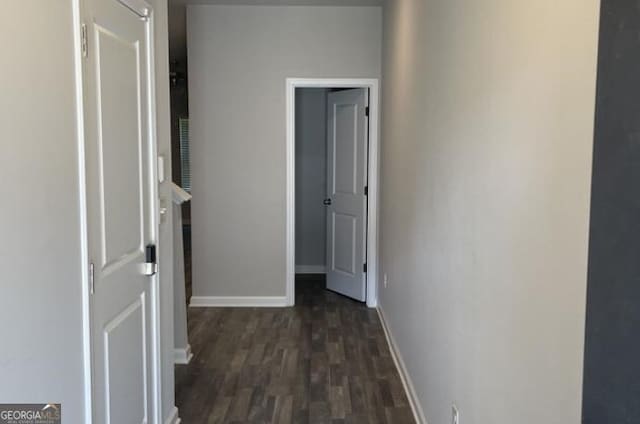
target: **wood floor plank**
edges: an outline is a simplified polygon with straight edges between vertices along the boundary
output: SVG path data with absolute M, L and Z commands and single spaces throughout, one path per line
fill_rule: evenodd
M 188 329 L 194 357 L 190 365 L 176 365 L 176 401 L 183 424 L 216 423 L 275 423 L 279 424 L 370 423 L 411 424 L 414 420 L 376 312 L 359 303 L 325 289 L 324 276 L 298 276 L 296 283 L 296 306 L 292 308 L 188 308 Z

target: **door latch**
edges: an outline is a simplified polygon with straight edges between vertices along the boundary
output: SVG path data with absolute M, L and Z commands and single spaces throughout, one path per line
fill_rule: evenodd
M 142 264 L 142 271 L 143 275 L 151 276 L 157 273 L 158 268 L 156 254 L 156 246 L 152 244 L 146 246 L 145 251 L 145 263 Z
M 324 198 L 323 204 L 326 206 L 328 206 L 332 204 L 332 199 L 330 198 L 326 198 L 325 200 Z

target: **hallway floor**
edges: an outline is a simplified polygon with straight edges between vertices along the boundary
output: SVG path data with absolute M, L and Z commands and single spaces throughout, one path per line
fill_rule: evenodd
M 296 278 L 296 306 L 292 308 L 189 308 L 189 334 L 194 357 L 189 365 L 176 365 L 176 401 L 183 423 L 391 423 L 395 424 L 414 423 L 413 416 L 388 347 L 376 310 L 325 289 L 324 276 L 309 275 Z

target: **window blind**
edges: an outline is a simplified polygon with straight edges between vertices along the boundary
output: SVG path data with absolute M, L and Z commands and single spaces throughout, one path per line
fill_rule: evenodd
M 183 189 L 190 193 L 191 193 L 191 180 L 190 157 L 189 123 L 189 118 L 179 118 L 180 157 L 181 163 L 181 185 Z

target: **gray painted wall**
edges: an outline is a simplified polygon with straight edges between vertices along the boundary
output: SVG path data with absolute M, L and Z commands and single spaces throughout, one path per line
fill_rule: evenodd
M 296 90 L 295 152 L 296 170 L 296 226 L 295 230 L 296 266 L 305 266 L 324 267 L 326 262 L 326 206 L 322 205 L 327 193 L 326 134 L 326 123 L 327 90 L 322 88 L 305 88 Z
M 4 76 L 0 79 L 0 122 L 1 134 L 0 187 L 0 232 L 2 240 L 0 244 L 0 403 L 62 402 L 65 423 L 75 424 L 84 423 L 82 303 L 77 137 L 76 133 L 72 1 L 55 1 L 23 0 L 0 15 L 0 67 Z
M 388 286 L 379 288 L 381 304 L 429 424 L 451 423 L 451 403 L 457 403 L 463 424 L 580 424 L 590 180 L 593 139 L 598 11 L 598 0 L 542 0 L 533 2 L 506 0 L 401 0 L 386 2 L 384 26 L 382 136 L 382 274 L 388 274 Z
M 377 7 L 215 6 L 188 6 L 189 106 L 191 123 L 193 192 L 192 211 L 193 239 L 193 296 L 285 296 L 285 78 L 290 77 L 380 77 L 381 10 Z
M 174 299 L 173 297 L 174 307 L 173 311 L 174 321 L 174 336 L 173 340 L 175 349 L 186 350 L 189 345 L 187 323 L 185 273 L 184 250 L 182 215 L 182 205 L 174 205 L 172 206 L 174 219 L 173 226 L 174 254 L 173 263 L 173 268 L 174 272 L 173 277 Z

